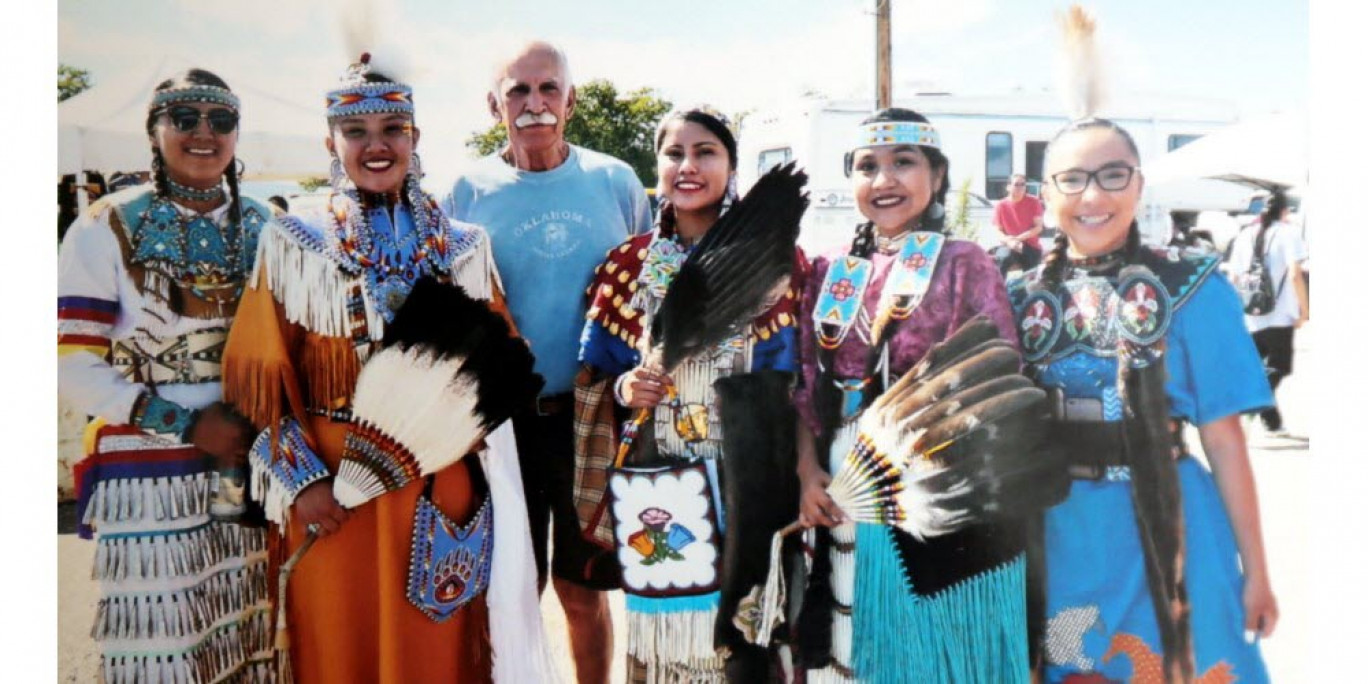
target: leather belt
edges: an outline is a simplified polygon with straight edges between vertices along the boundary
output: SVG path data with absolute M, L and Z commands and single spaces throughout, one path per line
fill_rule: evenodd
M 535 414 L 539 416 L 553 416 L 571 411 L 574 407 L 574 396 L 573 391 L 559 394 L 543 395 L 537 397 L 534 408 Z

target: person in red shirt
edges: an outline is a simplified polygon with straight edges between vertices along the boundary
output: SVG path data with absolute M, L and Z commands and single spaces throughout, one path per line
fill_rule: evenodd
M 1013 174 L 1008 184 L 1009 196 L 998 202 L 995 208 L 993 223 L 1002 236 L 1003 245 L 1013 251 L 1001 265 L 1004 273 L 1015 267 L 1028 270 L 1040 263 L 1042 253 L 1039 236 L 1043 229 L 1044 205 L 1040 200 L 1026 193 L 1026 177 L 1022 174 Z

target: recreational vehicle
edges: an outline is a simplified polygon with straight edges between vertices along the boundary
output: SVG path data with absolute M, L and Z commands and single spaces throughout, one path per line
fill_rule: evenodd
M 991 224 L 991 208 L 983 208 L 984 200 L 994 202 L 1006 196 L 1006 184 L 1013 172 L 1026 174 L 1030 193 L 1038 194 L 1043 181 L 1044 152 L 1050 137 L 1066 123 L 1057 98 L 1048 94 L 1016 94 L 993 97 L 922 93 L 895 103 L 925 114 L 940 132 L 943 147 L 950 161 L 951 197 L 947 211 L 952 217 L 957 213 L 957 191 L 967 186 L 970 223 L 977 224 L 977 240 L 986 248 L 997 244 L 997 234 Z M 797 159 L 809 174 L 810 208 L 804 218 L 800 242 L 806 250 L 820 253 L 847 241 L 860 219 L 843 165 L 844 154 L 851 146 L 859 122 L 873 111 L 870 101 L 805 99 L 787 107 L 754 112 L 744 118 L 740 138 L 738 181 L 743 190 L 773 165 Z M 1146 97 L 1120 101 L 1103 113 L 1131 132 L 1140 150 L 1142 164 L 1237 120 L 1234 106 L 1212 101 Z M 1219 181 L 1191 180 L 1146 187 L 1139 221 L 1146 241 L 1159 244 L 1168 242 L 1174 212 L 1194 216 L 1201 210 L 1239 211 L 1248 205 L 1249 189 Z

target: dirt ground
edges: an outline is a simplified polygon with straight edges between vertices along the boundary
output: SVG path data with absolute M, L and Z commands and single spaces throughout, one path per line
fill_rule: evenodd
M 81 540 L 74 534 L 59 535 L 58 549 L 59 583 L 58 627 L 59 682 L 97 682 L 99 659 L 95 644 L 89 635 L 98 599 L 98 586 L 89 576 L 95 547 L 93 542 Z M 553 591 L 548 589 L 542 599 L 543 615 L 554 658 L 559 663 L 566 682 L 573 682 L 573 662 L 571 658 L 564 614 Z M 613 680 L 615 684 L 625 681 L 623 668 L 616 665 L 625 659 L 625 636 L 620 635 L 615 641 Z M 622 592 L 612 592 L 610 600 L 614 625 L 620 630 L 626 625 Z
M 1314 560 L 1310 558 L 1307 530 L 1312 526 L 1313 489 L 1308 464 L 1311 454 L 1308 443 L 1265 439 L 1258 428 L 1245 424 L 1250 436 L 1250 453 L 1257 480 L 1270 573 L 1282 612 L 1276 635 L 1261 645 L 1273 681 L 1304 681 L 1316 649 L 1311 640 L 1311 586 Z M 91 682 L 97 677 L 98 656 L 89 632 L 98 598 L 96 585 L 89 577 L 95 545 L 70 534 L 59 535 L 58 553 L 59 591 L 59 680 L 63 682 Z M 1305 372 L 1289 377 L 1278 390 L 1278 398 L 1291 432 L 1305 434 L 1314 407 L 1310 385 Z M 573 668 L 563 614 L 553 591 L 548 590 L 541 601 L 549 640 L 567 682 L 573 682 Z M 625 681 L 625 613 L 622 592 L 611 592 L 610 601 L 616 634 L 613 676 L 614 684 Z M 1295 367 L 1307 369 L 1312 338 L 1309 325 L 1298 333 Z M 1195 433 L 1189 435 L 1188 444 L 1200 444 Z

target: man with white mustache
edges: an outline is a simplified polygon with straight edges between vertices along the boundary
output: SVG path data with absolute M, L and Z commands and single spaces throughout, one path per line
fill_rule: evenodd
M 488 100 L 491 115 L 508 129 L 509 144 L 502 150 L 481 160 L 457 180 L 443 206 L 449 217 L 483 226 L 488 232 L 513 319 L 536 356 L 536 370 L 547 382 L 534 410 L 513 418 L 541 587 L 546 587 L 548 526 L 553 521 L 555 558 L 549 563 L 554 587 L 566 614 L 579 683 L 608 682 L 612 650 L 612 625 L 605 590 L 618 588 L 620 572 L 613 551 L 596 546 L 582 538 L 572 495 L 574 464 L 573 392 L 580 336 L 588 304 L 584 292 L 605 252 L 632 235 L 651 229 L 650 201 L 631 167 L 616 158 L 565 142 L 565 124 L 574 111 L 575 96 L 565 55 L 553 45 L 536 40 L 497 67 Z

